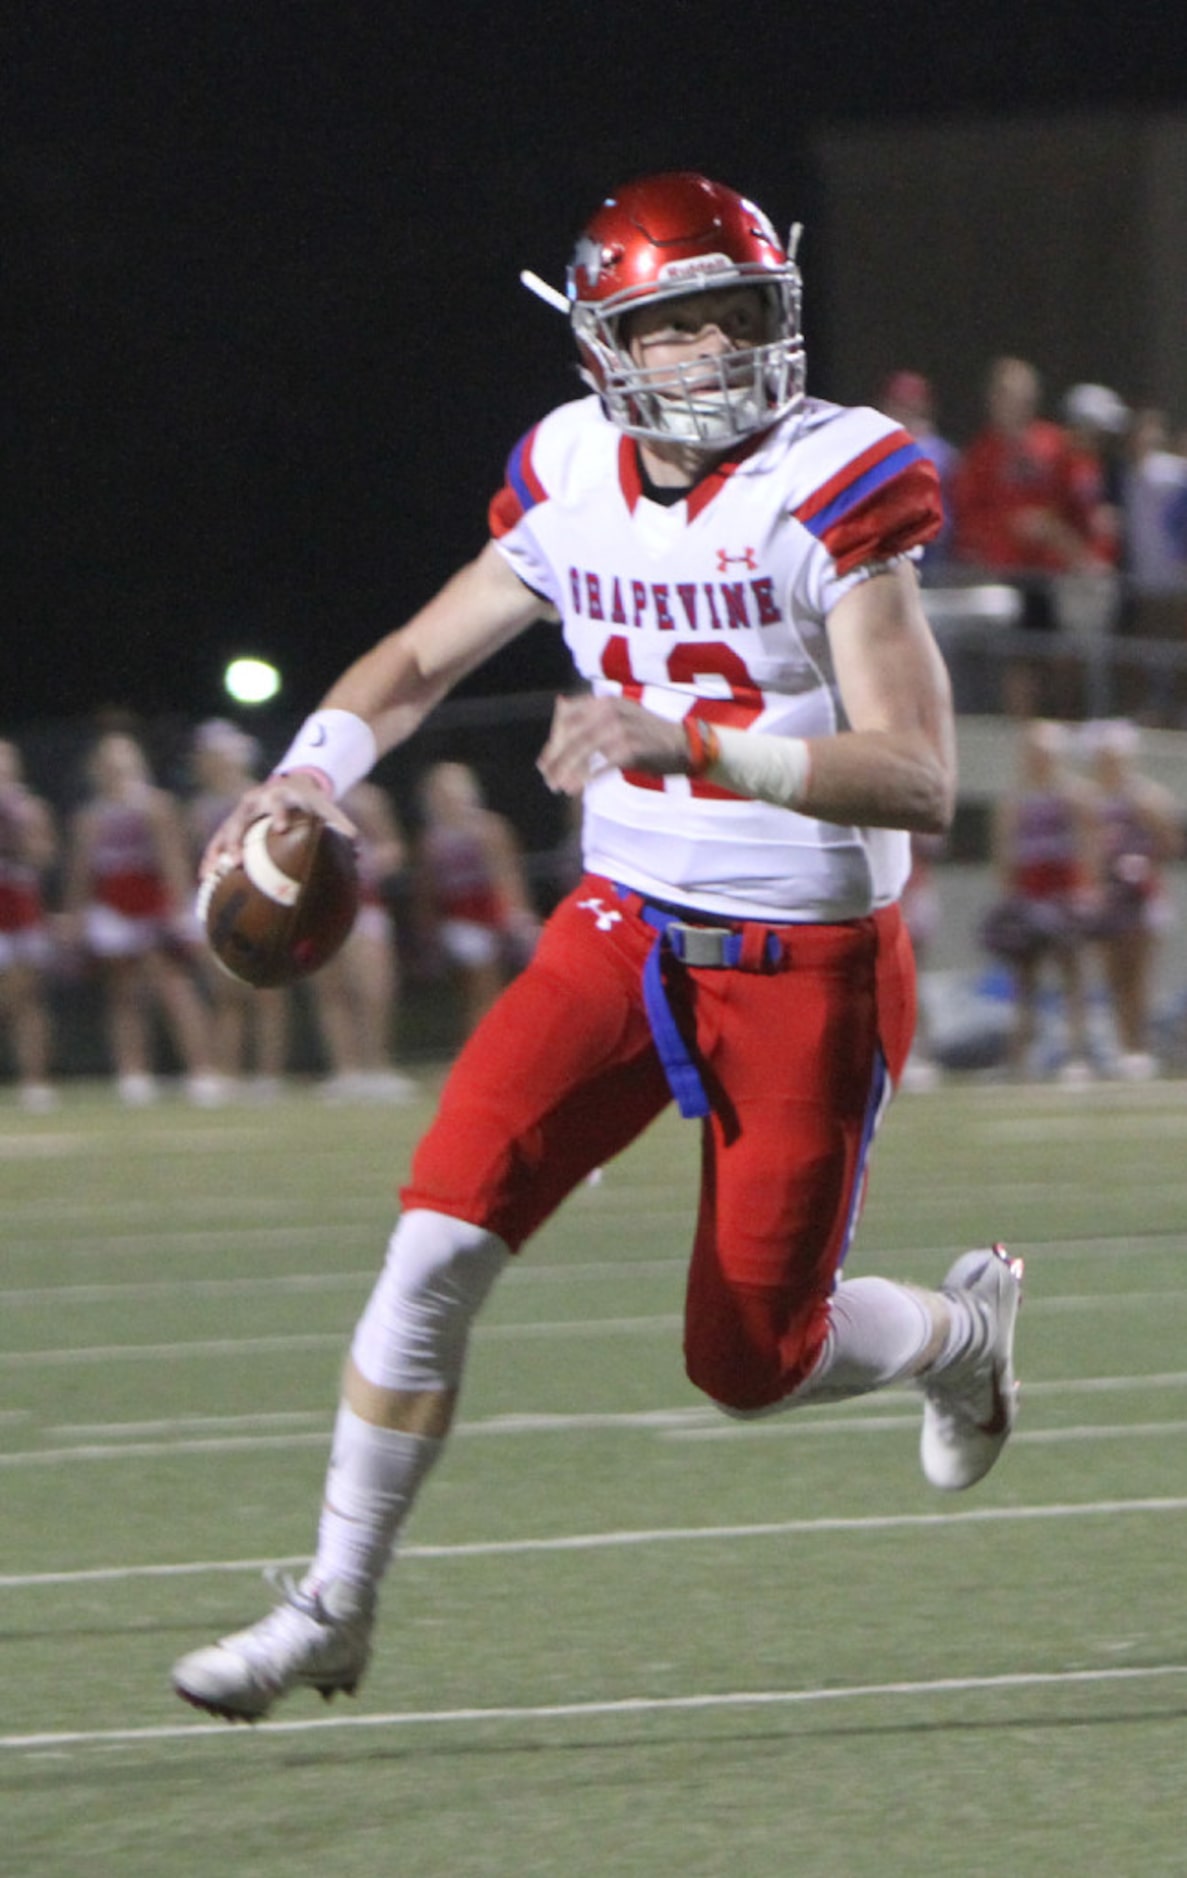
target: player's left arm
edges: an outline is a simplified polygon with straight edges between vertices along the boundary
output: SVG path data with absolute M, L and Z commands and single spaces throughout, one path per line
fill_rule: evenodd
M 836 679 L 849 727 L 838 735 L 809 741 L 807 774 L 798 808 L 821 819 L 846 824 L 900 828 L 940 834 L 950 825 L 955 806 L 957 778 L 956 744 L 951 691 L 947 671 L 923 609 L 914 568 L 900 561 L 848 590 L 834 607 L 827 622 Z

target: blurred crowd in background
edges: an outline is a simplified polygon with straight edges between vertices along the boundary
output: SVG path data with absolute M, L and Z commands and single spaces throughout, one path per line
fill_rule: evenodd
M 1187 720 L 1187 435 L 1177 433 L 1166 411 L 1131 407 L 1117 390 L 1086 382 L 1067 387 L 1048 416 L 1041 374 L 1024 358 L 998 357 L 985 374 L 983 427 L 960 447 L 944 436 L 931 382 L 917 370 L 898 370 L 886 380 L 877 402 L 909 431 L 935 461 L 943 485 L 946 522 L 942 535 L 924 553 L 925 586 L 1003 584 L 1015 603 L 1003 616 L 1012 637 L 996 699 L 980 700 L 1013 716 L 1082 715 L 1093 702 L 1076 667 L 1087 655 L 1108 665 L 1108 705 L 1147 722 L 1177 726 Z

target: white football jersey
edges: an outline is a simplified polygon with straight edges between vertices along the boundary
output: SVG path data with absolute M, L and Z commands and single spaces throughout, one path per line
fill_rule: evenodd
M 693 713 L 710 722 L 797 737 L 827 736 L 845 725 L 824 624 L 831 609 L 868 566 L 910 552 L 937 531 L 941 511 L 934 468 L 908 434 L 876 411 L 808 400 L 803 417 L 787 419 L 736 452 L 672 506 L 648 499 L 642 488 L 635 445 L 606 419 L 595 396 L 558 407 L 517 444 L 490 515 L 493 539 L 521 579 L 557 607 L 576 667 L 596 694 L 623 694 L 672 721 Z M 682 776 L 661 778 L 606 767 L 585 790 L 585 867 L 653 898 L 729 916 L 799 921 L 834 921 L 860 917 L 898 897 L 910 869 L 906 833 L 835 825 Z

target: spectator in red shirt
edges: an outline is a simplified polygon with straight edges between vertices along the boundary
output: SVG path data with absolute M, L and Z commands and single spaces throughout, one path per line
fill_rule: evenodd
M 952 487 L 957 556 L 964 561 L 995 573 L 1061 572 L 1081 568 L 1091 556 L 1088 514 L 1068 434 L 1062 426 L 1037 416 L 1042 384 L 1036 369 L 1021 359 L 998 358 L 991 367 L 986 393 L 987 424 L 965 449 Z
M 1052 580 L 1056 576 L 1084 571 L 1100 565 L 1094 546 L 1091 506 L 1067 430 L 1038 416 L 1042 382 L 1036 369 L 1024 360 L 1001 356 L 991 365 L 986 392 L 987 424 L 965 449 L 952 481 L 954 559 L 989 575 L 1010 578 L 1023 594 L 1023 630 L 1049 632 L 1057 626 Z M 1006 673 L 1006 705 L 1013 715 L 1030 718 L 1036 710 L 1037 677 L 1029 662 L 1011 664 Z

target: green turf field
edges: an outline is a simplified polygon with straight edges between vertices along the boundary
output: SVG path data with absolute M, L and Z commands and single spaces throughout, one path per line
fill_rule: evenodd
M 172 1658 L 265 1611 L 261 1567 L 308 1556 L 340 1354 L 391 1225 L 391 1190 L 429 1110 L 326 1109 L 300 1090 L 272 1110 L 120 1112 L 101 1091 L 71 1091 L 62 1113 L 37 1121 L 0 1109 L 0 1176 L 5 1234 L 0 1328 L 0 1869 L 43 1878 L 313 1878 L 470 1878 L 940 1878 L 1139 1878 L 1187 1873 L 1187 1634 L 1183 1562 L 1187 1523 L 1187 1085 L 1132 1090 L 954 1089 L 899 1101 L 885 1125 L 852 1268 L 937 1282 L 957 1251 L 1001 1237 L 1028 1260 L 1019 1352 L 1024 1408 L 1017 1436 L 993 1477 L 967 1496 L 937 1496 L 917 1472 L 918 1402 L 906 1391 L 744 1426 L 717 1417 L 682 1378 L 678 1322 L 697 1153 L 695 1128 L 672 1119 L 578 1195 L 503 1284 L 478 1332 L 458 1436 L 425 1495 L 384 1603 L 375 1665 L 356 1702 L 295 1695 L 270 1725 L 237 1730 L 192 1714 L 169 1691 Z

